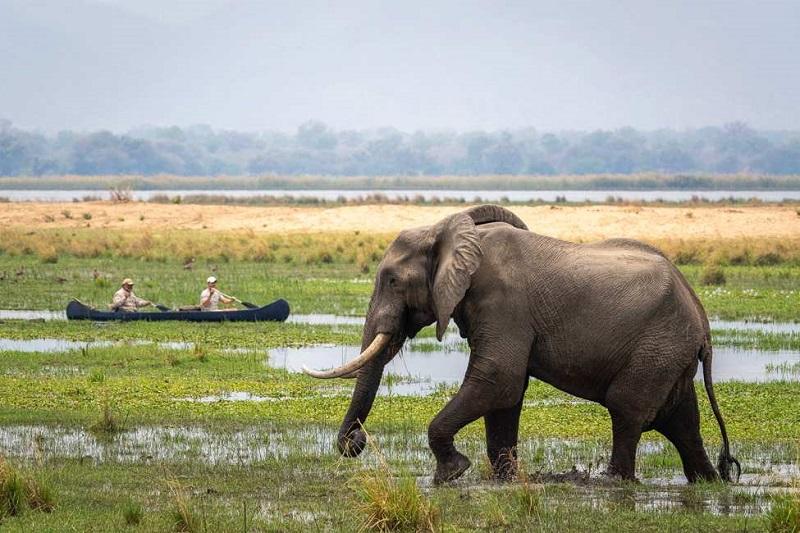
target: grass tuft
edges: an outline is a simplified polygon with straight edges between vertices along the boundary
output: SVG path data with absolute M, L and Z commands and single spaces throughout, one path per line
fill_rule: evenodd
M 358 514 L 364 516 L 363 529 L 374 531 L 413 531 L 418 532 L 437 531 L 440 520 L 440 510 L 425 496 L 417 485 L 415 478 L 406 472 L 396 476 L 392 475 L 391 469 L 369 435 L 367 444 L 375 451 L 380 463 L 377 468 L 361 471 L 351 481 L 358 500 L 356 507 Z
M 513 490 L 513 500 L 516 502 L 517 508 L 525 517 L 538 519 L 541 515 L 543 508 L 542 500 L 544 495 L 541 487 L 536 485 L 531 484 L 526 481 Z
M 794 493 L 780 495 L 776 497 L 769 512 L 766 516 L 769 531 L 775 533 L 795 533 L 800 531 L 800 494 Z
M 723 269 L 719 265 L 709 264 L 704 267 L 701 273 L 701 284 L 709 286 L 716 286 L 725 285 L 726 279 Z
M 91 426 L 90 425 L 90 430 L 96 434 L 108 436 L 112 435 L 121 431 L 124 429 L 122 424 L 117 420 L 110 407 L 107 401 L 103 403 L 103 407 L 100 419 Z
M 354 480 L 357 493 L 360 499 L 357 509 L 360 514 L 365 516 L 364 529 L 376 531 L 436 531 L 439 518 L 438 510 L 422 493 L 412 476 L 405 474 L 395 477 L 383 468 L 361 472 Z
M 13 467 L 3 460 L 0 460 L 0 490 L 0 517 L 7 516 L 18 516 L 23 512 L 26 501 L 26 496 L 25 483 L 20 473 Z
M 27 506 L 31 509 L 49 513 L 55 509 L 55 499 L 54 492 L 45 480 L 33 478 L 27 479 L 12 465 L 0 456 L 0 521 L 5 517 L 21 515 Z
M 195 514 L 190 497 L 177 479 L 167 481 L 172 500 L 173 507 L 170 512 L 175 531 L 191 533 L 202 530 L 200 520 Z
M 125 524 L 130 526 L 139 525 L 143 517 L 143 508 L 139 502 L 132 500 L 127 500 L 123 506 L 122 513 Z
M 30 478 L 26 484 L 26 493 L 28 505 L 31 509 L 49 513 L 55 509 L 55 492 L 47 481 L 42 478 Z

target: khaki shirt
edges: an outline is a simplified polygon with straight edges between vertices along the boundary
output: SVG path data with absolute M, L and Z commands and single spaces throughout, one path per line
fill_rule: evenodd
M 219 310 L 219 303 L 221 298 L 221 294 L 218 290 L 214 290 L 212 294 L 208 287 L 201 292 L 201 311 L 214 311 Z M 208 306 L 202 306 L 202 302 L 209 298 L 210 293 L 210 298 Z
M 112 300 L 111 309 L 126 312 L 131 312 L 135 311 L 140 307 L 146 306 L 149 302 L 148 301 L 138 297 L 132 291 L 128 292 L 124 288 L 120 288 L 114 295 Z

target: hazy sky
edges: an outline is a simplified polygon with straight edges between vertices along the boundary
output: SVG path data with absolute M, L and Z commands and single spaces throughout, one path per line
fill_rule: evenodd
M 119 131 L 143 124 L 184 126 L 203 122 L 217 128 L 293 130 L 305 120 L 319 119 L 338 129 L 394 126 L 403 130 L 535 128 L 545 130 L 613 128 L 627 125 L 643 129 L 696 127 L 742 120 L 759 129 L 800 129 L 800 1 L 518 1 L 365 1 L 91 0 L 0 0 L 0 115 L 21 127 L 47 130 L 104 128 Z

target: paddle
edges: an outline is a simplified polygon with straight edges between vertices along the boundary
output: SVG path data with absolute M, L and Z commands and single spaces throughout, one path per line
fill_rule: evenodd
M 239 300 L 238 298 L 221 293 L 221 294 L 227 298 L 229 298 L 239 303 L 245 307 L 251 309 L 257 309 L 260 307 L 259 306 L 252 303 Z
M 159 304 L 153 303 L 152 305 L 162 312 L 164 312 L 173 311 L 170 308 L 161 304 Z

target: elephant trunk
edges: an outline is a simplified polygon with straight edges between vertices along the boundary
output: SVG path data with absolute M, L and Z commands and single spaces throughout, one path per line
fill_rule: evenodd
M 397 341 L 397 334 L 384 331 L 379 332 L 371 312 L 366 319 L 362 341 L 362 352 L 368 351 L 375 343 L 376 339 L 385 337 L 387 342 L 383 344 L 381 352 L 371 359 L 357 371 L 357 379 L 349 407 L 339 431 L 337 445 L 341 454 L 348 457 L 354 457 L 359 455 L 366 445 L 367 438 L 363 426 L 370 411 L 379 387 L 385 365 L 398 351 L 402 343 Z

